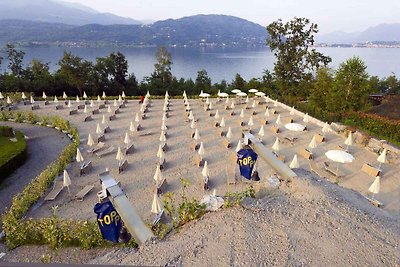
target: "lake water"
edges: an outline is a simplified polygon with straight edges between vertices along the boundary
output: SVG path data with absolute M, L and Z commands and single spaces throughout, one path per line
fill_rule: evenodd
M 253 49 L 193 48 L 168 48 L 173 60 L 172 71 L 175 76 L 195 79 L 198 70 L 202 69 L 206 69 L 213 82 L 218 82 L 225 78 L 228 82 L 233 79 L 236 73 L 238 73 L 247 80 L 254 77 L 261 77 L 264 69 L 272 70 L 275 58 L 268 48 Z M 331 68 L 336 68 L 347 59 L 353 56 L 358 56 L 365 61 L 370 75 L 376 75 L 382 77 L 386 77 L 393 73 L 400 75 L 400 48 L 318 48 L 316 49 L 332 58 Z M 127 58 L 129 65 L 129 72 L 134 72 L 139 81 L 145 76 L 149 76 L 154 69 L 156 48 L 121 48 L 120 50 Z M 57 63 L 61 58 L 63 54 L 64 48 L 56 47 L 51 47 L 47 48 L 22 48 L 26 53 L 25 58 L 25 62 L 29 62 L 33 57 L 49 63 L 51 70 L 57 69 Z M 106 56 L 112 52 L 114 48 L 68 48 L 67 50 L 85 59 L 94 61 L 96 57 L 101 57 Z

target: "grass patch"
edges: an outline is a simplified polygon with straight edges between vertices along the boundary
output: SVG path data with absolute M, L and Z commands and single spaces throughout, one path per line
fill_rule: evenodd
M 0 136 L 0 181 L 6 177 L 10 174 L 24 162 L 26 158 L 26 154 L 27 146 L 23 133 L 17 131 L 16 133 L 17 142 L 11 141 L 9 137 Z

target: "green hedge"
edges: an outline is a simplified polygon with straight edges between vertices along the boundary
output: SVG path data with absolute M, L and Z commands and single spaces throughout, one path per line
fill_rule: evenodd
M 17 143 L 10 141 L 8 137 L 0 137 L 0 182 L 8 176 L 15 170 L 24 163 L 27 157 L 27 145 L 23 133 L 19 132 L 16 132 Z
M 13 128 L 8 126 L 0 126 L 0 137 L 14 137 L 14 135 Z

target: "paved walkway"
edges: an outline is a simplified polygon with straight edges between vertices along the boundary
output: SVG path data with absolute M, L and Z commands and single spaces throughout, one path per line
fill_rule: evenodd
M 6 122 L 0 122 L 0 125 L 5 125 L 13 127 L 16 130 L 23 132 L 28 137 L 27 141 L 28 147 L 28 157 L 25 163 L 8 177 L 0 183 L 0 214 L 2 214 L 6 207 L 10 207 L 12 199 L 16 194 L 23 190 L 26 185 L 46 168 L 52 161 L 56 160 L 62 151 L 70 142 L 69 138 L 65 135 L 52 128 L 42 127 L 29 124 Z M 2 224 L 0 220 L 0 230 Z

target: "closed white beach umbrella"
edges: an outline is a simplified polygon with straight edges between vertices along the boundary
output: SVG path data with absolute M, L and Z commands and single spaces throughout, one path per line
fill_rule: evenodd
M 352 132 L 350 132 L 344 143 L 346 144 L 344 145 L 347 145 L 347 149 L 346 147 L 347 151 L 350 145 L 351 146 L 353 145 L 353 141 Z
M 47 94 L 46 96 L 45 92 L 43 92 L 42 97 L 42 98 L 46 100 L 47 98 Z
M 157 152 L 157 156 L 158 158 L 162 158 L 165 157 L 165 154 L 163 150 L 161 145 L 160 144 Z
M 80 101 L 80 100 L 79 96 L 76 96 L 76 102 L 79 103 Z
M 256 101 L 254 100 L 253 99 L 252 108 L 256 108 Z
M 253 116 L 251 116 L 248 122 L 248 126 L 250 126 L 250 127 L 254 125 L 253 118 Z
M 63 99 L 66 99 L 67 97 L 67 95 L 64 91 L 63 93 Z
M 231 127 L 229 127 L 227 132 L 226 137 L 227 139 L 231 139 L 233 134 L 232 131 Z
M 118 98 L 118 102 L 122 102 L 123 100 L 121 95 L 119 95 Z
M 22 92 L 21 98 L 25 100 L 27 98 L 24 92 Z
M 118 147 L 117 155 L 116 156 L 116 160 L 120 161 L 124 160 L 122 159 L 124 158 L 120 147 Z
M 195 129 L 196 127 L 194 119 L 193 121 L 192 119 L 190 127 L 191 129 Z
M 205 160 L 204 165 L 202 172 L 202 175 L 205 177 L 209 177 L 209 170 L 207 160 L 206 162 Z
M 166 142 L 166 136 L 164 131 L 161 131 L 160 137 L 159 140 L 161 142 Z
M 205 103 L 208 105 L 210 102 L 209 98 L 207 96 Z
M 79 149 L 80 148 L 77 148 L 76 161 L 79 163 L 84 161 L 84 159 Z
M 96 130 L 96 134 L 101 135 L 103 131 L 102 130 L 99 123 L 97 123 Z
M 128 132 L 125 133 L 124 142 L 125 144 L 129 144 L 131 142 Z
M 94 106 L 94 101 L 92 100 L 90 100 L 90 107 L 93 108 Z
M 240 117 L 243 118 L 244 118 L 244 109 L 242 108 L 241 110 Z
M 227 104 L 229 104 L 229 96 L 227 96 L 225 102 Z
M 168 90 L 167 92 L 166 90 L 165 97 L 166 98 L 170 97 L 169 96 Z
M 0 99 L 4 99 L 4 97 L 2 93 L 0 91 Z
M 99 95 L 97 97 L 97 102 L 101 102 L 101 99 Z
M 83 111 L 86 115 L 87 111 L 87 107 L 88 106 L 84 105 L 84 111 Z
M 146 97 L 150 97 L 150 95 L 149 91 L 147 91 L 146 96 Z
M 122 98 L 125 98 L 126 96 L 124 90 L 122 93 Z
M 135 118 L 135 122 L 140 122 L 139 115 L 140 114 L 136 113 Z
M 311 147 L 311 153 L 313 149 L 317 148 L 317 144 L 315 136 L 314 135 L 310 142 L 308 146 L 310 149 Z
M 89 146 L 93 146 L 94 145 L 94 141 L 91 134 L 89 132 L 88 137 L 87 145 Z
M 275 100 L 274 103 L 274 107 L 278 107 L 278 100 Z
M 235 105 L 233 101 L 232 100 L 230 107 L 232 110 L 235 108 Z
M 247 96 L 245 100 L 246 105 L 249 101 L 249 97 Z
M 109 105 L 107 109 L 107 112 L 110 113 L 112 112 L 111 106 Z
M 106 124 L 106 118 L 104 114 L 102 116 L 102 124 Z
M 272 147 L 273 150 L 278 151 L 279 151 L 280 147 L 279 145 L 279 141 L 278 137 L 277 137 Z
M 198 154 L 202 157 L 200 158 L 203 159 L 205 154 L 205 151 L 204 146 L 202 141 L 198 150 Z
M 217 121 L 220 117 L 219 114 L 219 112 L 217 109 L 214 117 Z
M 183 96 L 185 98 L 187 98 L 187 95 L 185 90 L 184 89 Z
M 293 105 L 290 111 L 290 115 L 294 115 L 295 111 L 294 107 Z
M 310 120 L 308 113 L 307 113 L 304 115 L 303 122 L 308 123 Z
M 30 103 L 33 104 L 35 103 L 33 96 L 31 96 L 30 99 Z
M 117 100 L 115 98 L 113 103 L 114 107 L 117 107 L 118 105 Z
M 238 143 L 235 149 L 236 152 L 240 151 L 242 148 L 243 147 L 241 139 L 240 140 L 239 138 Z
M 264 115 L 266 117 L 270 117 L 269 109 L 267 108 Z
M 377 176 L 374 181 L 369 188 L 369 191 L 374 195 L 379 193 L 380 189 L 380 176 Z
M 300 166 L 298 160 L 297 155 L 295 154 L 289 166 L 291 169 L 295 168 L 299 168 Z
M 167 131 L 168 128 L 167 127 L 165 124 L 165 121 L 163 121 L 161 126 L 161 130 L 163 131 Z
M 327 133 L 330 132 L 330 127 L 328 123 L 329 122 L 325 122 L 324 127 L 323 125 L 322 131 L 323 133 Z
M 193 137 L 196 141 L 200 139 L 200 136 L 197 128 L 196 127 L 195 132 Z
M 167 118 L 166 113 L 163 113 L 162 117 L 162 121 L 165 122 Z
M 85 91 L 84 90 L 83 97 L 85 99 L 87 99 L 87 95 Z
M 280 123 L 281 125 L 281 118 L 280 113 L 277 118 L 275 123 L 279 125 Z
M 209 109 L 212 110 L 213 106 L 212 102 L 210 102 L 209 105 Z
M 69 175 L 67 171 L 65 170 L 64 169 L 63 178 L 63 187 L 67 187 L 68 191 L 69 196 L 70 195 L 70 191 L 69 187 L 71 184 L 71 180 Z
M 379 163 L 379 168 L 381 168 L 382 163 L 386 163 L 387 150 L 385 147 L 384 149 L 377 159 L 377 160 Z
M 262 124 L 258 133 L 258 134 L 260 137 L 264 137 L 265 135 L 264 128 Z
M 189 113 L 189 118 L 188 116 L 189 120 L 192 120 L 193 122 L 194 118 L 193 113 L 191 110 Z
M 133 121 L 130 121 L 130 125 L 129 130 L 132 132 L 134 132 L 136 129 Z
M 223 116 L 219 125 L 222 129 L 223 128 L 226 126 L 224 117 Z
M 9 96 L 7 96 L 6 104 L 7 102 L 7 104 L 11 104 L 12 102 Z
M 155 180 L 157 185 L 162 182 L 163 178 L 160 167 L 160 165 L 157 165 L 155 173 L 153 177 L 154 181 Z
M 104 91 L 103 90 L 102 98 L 105 99 L 106 97 L 106 95 Z
M 155 193 L 153 199 L 152 205 L 151 212 L 155 214 L 159 214 L 163 209 L 163 205 L 162 205 L 161 201 L 160 201 L 157 193 Z
M 72 104 L 70 100 L 68 100 L 68 103 L 67 107 L 70 108 L 72 107 Z

